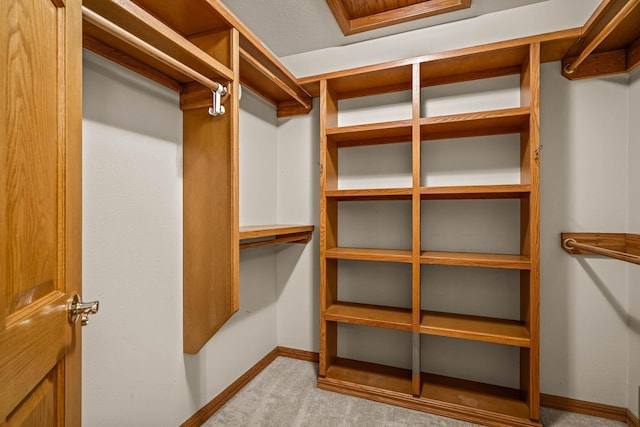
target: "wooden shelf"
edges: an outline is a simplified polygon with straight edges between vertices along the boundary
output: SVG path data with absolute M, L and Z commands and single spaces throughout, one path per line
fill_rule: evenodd
M 245 226 L 239 227 L 239 238 L 240 240 L 239 249 L 245 249 L 283 243 L 298 243 L 305 244 L 311 240 L 314 227 L 313 225 L 259 225 L 257 226 Z M 245 242 L 250 239 L 264 239 L 262 240 Z
M 380 390 L 383 394 L 402 395 L 411 396 L 411 371 L 409 370 L 347 359 L 342 358 L 338 358 L 330 365 L 324 378 L 320 377 L 318 380 L 318 387 L 331 390 L 331 385 L 334 384 L 339 386 L 343 384 L 350 384 L 355 390 L 377 394 Z M 340 388 L 338 391 L 343 392 Z
M 421 140 L 433 140 L 502 134 L 519 133 L 528 127 L 530 112 L 529 107 L 520 107 L 516 108 L 442 116 L 422 118 L 420 121 Z
M 313 97 L 318 97 L 320 92 L 319 88 L 321 80 L 327 80 L 339 99 L 343 99 L 411 89 L 411 65 L 416 64 L 423 64 L 421 86 L 438 85 L 518 73 L 520 69 L 516 70 L 516 65 L 522 64 L 529 45 L 533 43 L 541 43 L 541 62 L 559 61 L 564 56 L 581 34 L 581 28 L 575 28 L 501 42 L 437 53 L 412 58 L 304 77 L 297 80 Z
M 84 5 L 130 33 L 208 77 L 228 81 L 234 78 L 231 68 L 232 56 L 220 35 L 231 30 L 237 30 L 239 47 L 239 77 L 241 83 L 278 108 L 278 117 L 309 113 L 312 108 L 312 98 L 298 83 L 296 79 L 247 27 L 243 24 L 218 0 L 179 0 L 168 2 L 160 2 L 152 0 L 86 0 Z M 85 22 L 83 43 L 85 47 L 103 56 L 176 91 L 181 91 L 184 85 L 193 82 L 189 77 L 170 68 L 152 56 L 133 48 L 123 41 Z M 195 41 L 204 39 L 216 40 L 220 43 L 206 41 L 208 48 L 225 57 L 220 63 L 195 45 Z M 205 90 L 198 94 L 198 107 L 212 95 Z
M 467 186 L 426 187 L 420 189 L 421 199 L 426 200 L 455 199 L 501 199 L 526 198 L 530 193 L 530 185 L 526 184 L 514 184 L 510 185 L 489 185 Z
M 422 251 L 420 259 L 421 264 L 467 266 L 511 269 L 528 270 L 531 268 L 531 263 L 529 258 L 521 255 L 481 253 L 457 252 L 427 251 Z
M 318 387 L 322 389 L 341 392 L 386 403 L 392 402 L 407 408 L 490 426 L 540 426 L 540 423 L 529 419 L 529 408 L 520 391 L 514 389 L 432 374 L 422 373 L 420 379 L 420 395 L 415 397 L 412 393 L 411 370 L 341 358 L 337 358 L 328 368 L 325 377 L 318 377 Z
M 563 75 L 570 80 L 624 73 L 628 73 L 640 65 L 640 1 L 635 0 L 607 0 L 602 2 L 600 6 L 593 14 L 582 29 L 582 35 L 565 55 L 563 59 Z
M 327 320 L 331 321 L 392 329 L 411 331 L 412 326 L 411 321 L 411 309 L 363 304 L 344 302 L 337 302 L 328 307 L 325 315 Z
M 483 317 L 430 311 L 422 311 L 421 316 L 420 333 L 479 341 L 523 347 L 530 347 L 530 336 L 528 331 L 521 321 L 517 321 Z
M 382 189 L 365 189 L 343 190 L 329 190 L 325 191 L 325 197 L 341 201 L 356 201 L 379 200 L 411 200 L 412 196 L 412 188 L 386 188 Z
M 320 330 L 319 387 L 486 425 L 539 426 L 539 161 L 539 81 L 541 60 L 558 60 L 570 47 L 579 33 L 570 31 L 443 53 L 318 76 L 317 90 L 313 79 L 303 80 L 304 87 L 320 94 L 321 117 L 320 284 L 321 305 Z M 418 365 L 432 369 L 422 355 L 420 340 L 411 340 L 412 371 L 341 359 L 338 326 L 340 322 L 519 347 L 521 356 L 518 376 L 520 391 L 432 375 L 419 375 Z M 518 254 L 424 251 L 418 252 L 423 231 L 429 224 L 424 223 L 425 204 L 420 200 L 453 200 L 457 199 L 518 199 L 520 221 Z M 419 310 L 423 280 L 432 280 L 420 267 L 424 264 L 509 269 L 519 270 L 519 305 L 522 321 Z M 517 134 L 518 164 L 521 184 L 512 184 L 422 187 L 420 183 L 433 165 L 424 162 L 423 141 L 497 135 Z M 340 201 L 360 202 L 370 200 L 412 200 L 411 211 L 401 220 L 411 228 L 411 250 L 338 247 Z M 406 263 L 411 265 L 411 309 L 364 304 L 336 300 L 347 277 L 339 275 L 339 259 Z M 420 118 L 425 92 L 422 87 L 485 79 L 513 74 L 519 76 L 520 107 Z M 341 148 L 392 143 L 411 144 L 411 153 L 406 161 L 411 167 L 412 186 L 408 188 L 339 189 Z M 411 119 L 342 127 L 337 125 L 342 99 L 411 89 Z M 385 221 L 392 222 L 397 218 L 385 217 Z M 427 247 L 437 247 L 435 240 Z
M 366 261 L 374 261 L 412 263 L 412 252 L 408 250 L 380 249 L 362 248 L 337 247 L 326 250 L 326 258 L 331 259 L 357 260 Z
M 498 426 L 510 425 L 517 426 L 541 426 L 540 422 L 529 420 L 529 408 L 520 390 L 431 374 L 421 373 L 422 385 L 420 399 L 434 405 L 444 406 L 458 418 L 487 425 Z
M 339 147 L 344 147 L 374 145 L 404 142 L 410 142 L 412 137 L 412 120 L 403 120 L 399 121 L 341 127 L 332 128 L 326 129 L 326 134 L 329 141 L 336 144 Z

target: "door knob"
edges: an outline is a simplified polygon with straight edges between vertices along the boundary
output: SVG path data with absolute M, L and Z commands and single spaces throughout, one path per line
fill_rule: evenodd
M 85 302 L 80 301 L 80 297 L 76 294 L 69 302 L 68 311 L 68 319 L 71 324 L 75 324 L 79 318 L 82 326 L 86 326 L 88 323 L 90 314 L 96 314 L 99 309 L 99 301 Z

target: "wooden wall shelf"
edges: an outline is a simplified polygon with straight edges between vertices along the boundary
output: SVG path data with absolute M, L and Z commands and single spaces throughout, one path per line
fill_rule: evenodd
M 306 244 L 311 240 L 314 227 L 313 225 L 261 225 L 259 226 L 244 226 L 239 228 L 240 249 L 244 249 L 284 243 L 293 243 Z
M 604 0 L 585 25 L 579 38 L 575 44 L 565 55 L 563 59 L 563 75 L 570 80 L 630 72 L 640 64 L 640 0 Z
M 223 66 L 213 56 L 202 51 L 199 46 L 203 38 L 219 40 L 206 46 L 227 57 L 232 54 L 216 34 L 223 34 L 232 28 L 237 30 L 239 35 L 240 82 L 278 108 L 278 117 L 305 114 L 312 110 L 312 98 L 297 82 L 296 78 L 287 70 L 271 52 L 267 50 L 252 32 L 243 24 L 218 0 L 182 0 L 167 2 L 148 0 L 88 0 L 83 2 L 86 7 L 188 66 L 210 77 L 228 81 L 233 79 L 231 72 Z M 162 63 L 152 56 L 132 47 L 124 41 L 109 34 L 85 20 L 84 27 L 84 47 L 149 78 L 173 90 L 182 91 L 188 88 L 192 96 L 199 99 L 197 106 L 211 106 L 211 91 L 195 91 L 187 86 L 192 80 Z
M 542 60 L 559 60 L 575 40 L 578 34 L 573 30 L 564 32 L 431 55 L 302 79 L 303 85 L 311 93 L 320 95 L 321 165 L 320 194 L 320 344 L 319 387 L 487 425 L 539 426 L 539 167 L 537 160 L 539 145 L 539 68 Z M 481 253 L 425 250 L 422 230 L 432 226 L 423 220 L 422 212 L 427 212 L 425 200 L 514 199 L 519 205 L 520 232 L 517 253 Z M 422 265 L 446 265 L 456 269 L 468 267 L 493 268 L 518 271 L 520 295 L 518 319 L 505 319 L 429 310 L 422 306 L 422 283 L 430 280 L 422 272 Z M 428 186 L 423 176 L 430 171 L 421 153 L 437 140 L 515 134 L 511 139 L 519 148 L 519 182 L 488 185 Z M 520 355 L 519 390 L 463 380 L 425 374 L 430 368 L 421 356 L 423 334 L 518 347 Z M 368 203 L 373 200 L 410 202 L 411 240 L 402 248 L 343 247 L 339 243 L 339 213 L 343 202 Z M 352 152 L 362 146 L 399 143 L 410 144 L 411 150 L 405 161 L 411 168 L 412 186 L 403 188 L 344 189 L 339 187 L 341 150 L 347 147 Z M 340 289 L 349 287 L 348 279 L 338 273 L 342 260 L 406 264 L 411 266 L 411 307 L 371 305 L 363 302 L 338 300 Z M 519 78 L 510 80 L 519 94 L 519 103 L 515 107 L 430 116 L 422 106 L 429 93 L 424 87 L 480 80 L 516 74 Z M 411 343 L 412 371 L 340 357 L 340 324 L 389 329 L 405 335 Z M 342 100 L 386 93 L 409 91 L 411 119 L 340 126 L 338 118 Z

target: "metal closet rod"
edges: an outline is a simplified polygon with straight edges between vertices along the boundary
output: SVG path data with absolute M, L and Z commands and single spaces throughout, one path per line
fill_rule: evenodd
M 562 243 L 563 247 L 567 250 L 574 249 L 578 249 L 620 260 L 640 265 L 640 256 L 633 255 L 627 253 L 598 247 L 581 243 L 578 243 L 575 239 L 571 238 L 567 238 Z
M 106 32 L 141 51 L 154 57 L 164 64 L 185 75 L 215 92 L 219 91 L 223 96 L 227 91 L 225 86 L 210 79 L 141 39 L 137 37 L 84 6 L 82 6 L 82 13 L 85 20 Z

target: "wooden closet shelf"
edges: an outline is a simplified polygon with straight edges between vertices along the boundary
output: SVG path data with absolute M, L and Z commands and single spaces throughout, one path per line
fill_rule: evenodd
M 340 190 L 329 190 L 325 191 L 325 197 L 341 201 L 355 201 L 378 200 L 411 200 L 412 196 L 412 188 L 382 188 L 378 189 L 362 189 Z
M 509 269 L 529 270 L 531 266 L 530 258 L 520 255 L 481 253 L 459 252 L 428 251 L 421 252 L 420 264 L 445 265 L 470 266 Z
M 640 8 L 640 0 L 608 0 L 603 2 L 593 14 L 583 28 L 582 35 L 565 55 L 563 59 L 563 75 L 570 80 L 630 72 L 640 64 Z
M 420 333 L 434 335 L 479 341 L 523 347 L 530 347 L 530 333 L 521 321 L 516 321 L 476 316 L 428 311 L 422 311 L 421 316 Z
M 240 249 L 246 249 L 256 247 L 285 243 L 299 243 L 303 244 L 311 241 L 314 225 L 260 225 L 258 226 L 244 226 L 239 228 Z M 250 239 L 263 239 L 261 240 L 244 242 L 242 241 Z
M 326 390 L 337 391 L 382 402 L 394 401 L 407 408 L 451 417 L 492 426 L 504 425 L 523 426 L 540 426 L 540 423 L 529 419 L 529 409 L 520 390 L 421 372 L 420 396 L 412 396 L 411 370 L 341 358 L 337 358 L 329 365 L 325 377 L 318 378 L 318 387 Z
M 336 143 L 338 147 L 342 147 L 374 145 L 403 142 L 410 142 L 412 137 L 412 120 L 403 120 L 397 121 L 330 128 L 325 131 L 329 142 Z
M 331 259 L 359 260 L 364 261 L 374 261 L 412 263 L 412 252 L 408 250 L 382 249 L 362 248 L 340 247 L 326 249 L 326 258 Z
M 488 185 L 466 186 L 422 187 L 420 192 L 422 200 L 457 199 L 498 199 L 525 198 L 529 196 L 531 189 L 530 184 L 511 184 L 507 185 Z
M 223 84 L 234 79 L 232 65 L 235 54 L 239 56 L 239 76 L 240 82 L 278 108 L 278 117 L 309 113 L 312 108 L 312 98 L 298 83 L 296 79 L 244 24 L 239 21 L 222 3 L 216 0 L 177 0 L 169 2 L 160 2 L 153 0 L 85 0 L 83 4 L 101 16 L 183 64 L 207 77 L 220 80 Z M 85 22 L 83 43 L 85 47 L 119 64 L 151 79 L 173 90 L 182 91 L 183 86 L 194 81 L 190 76 L 167 65 L 154 55 L 131 46 L 126 37 L 116 37 L 91 23 Z M 225 38 L 231 30 L 237 30 L 239 47 L 238 52 L 230 52 L 229 42 Z M 189 100 L 199 108 L 212 95 L 203 90 L 197 95 L 198 101 Z M 190 98 L 195 98 L 194 91 L 190 88 Z M 197 46 L 205 45 L 206 49 Z
M 501 42 L 437 53 L 412 58 L 304 77 L 297 80 L 314 98 L 319 96 L 319 82 L 326 79 L 331 86 L 339 99 L 343 99 L 411 89 L 411 64 L 421 64 L 421 86 L 431 86 L 518 73 L 526 58 L 528 46 L 533 43 L 541 43 L 541 62 L 559 61 L 574 43 L 581 33 L 581 28 L 575 28 Z
M 336 302 L 326 309 L 326 320 L 331 321 L 392 329 L 411 331 L 412 326 L 411 317 L 411 309 L 383 306 L 344 302 Z
M 528 106 L 515 108 L 488 111 L 476 112 L 452 115 L 422 118 L 420 122 L 421 140 L 432 140 L 513 133 L 517 133 L 522 131 L 528 127 L 529 123 L 530 110 Z

